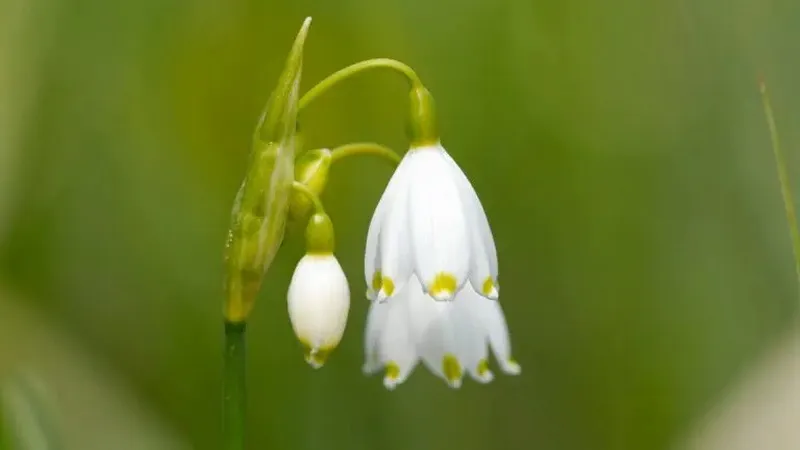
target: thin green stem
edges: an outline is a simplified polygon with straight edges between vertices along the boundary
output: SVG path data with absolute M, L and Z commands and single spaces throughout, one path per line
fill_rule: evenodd
M 798 284 L 800 287 L 800 230 L 795 209 L 786 163 L 780 144 L 779 137 L 770 100 L 768 95 L 766 83 L 762 80 L 760 83 L 760 90 L 766 119 L 769 127 L 774 155 L 783 198 L 786 217 L 790 231 L 795 262 L 795 267 L 798 280 Z
M 245 381 L 246 355 L 245 338 L 246 324 L 242 322 L 230 322 L 226 321 L 224 327 L 225 340 L 224 359 L 224 389 L 223 396 L 224 450 L 244 450 L 244 442 L 246 399 L 246 385 Z
M 334 148 L 331 152 L 331 164 L 344 158 L 355 155 L 372 155 L 381 157 L 389 161 L 396 166 L 401 161 L 402 157 L 389 147 L 380 144 L 368 142 L 360 142 L 347 144 Z
M 307 197 L 313 204 L 317 213 L 325 214 L 324 207 L 319 197 L 305 185 L 297 181 L 293 181 L 292 187 L 295 191 L 301 193 Z
M 308 91 L 299 101 L 299 110 L 303 110 L 307 105 L 340 82 L 363 71 L 378 68 L 386 68 L 394 70 L 404 75 L 412 86 L 422 86 L 421 80 L 411 67 L 399 61 L 386 58 L 377 58 L 363 61 L 353 64 L 338 71 L 328 76 Z

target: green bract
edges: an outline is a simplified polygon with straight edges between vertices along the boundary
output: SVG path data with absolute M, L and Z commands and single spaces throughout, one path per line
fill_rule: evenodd
M 307 152 L 297 159 L 295 167 L 295 177 L 296 181 L 303 184 L 314 194 L 318 196 L 322 193 L 327 183 L 329 171 L 332 161 L 332 154 L 330 150 L 326 149 L 315 149 Z M 312 206 L 312 202 L 307 196 L 295 191 L 291 198 L 290 213 L 292 219 L 298 220 L 304 218 L 308 213 Z
M 290 194 L 294 177 L 295 137 L 304 43 L 310 23 L 308 18 L 304 23 L 294 43 L 276 88 L 272 93 L 255 131 L 247 171 L 234 203 L 225 254 L 226 270 L 226 300 L 224 304 L 224 316 L 230 322 L 240 322 L 245 320 L 251 310 L 264 275 L 272 262 L 283 239 L 287 219 Z

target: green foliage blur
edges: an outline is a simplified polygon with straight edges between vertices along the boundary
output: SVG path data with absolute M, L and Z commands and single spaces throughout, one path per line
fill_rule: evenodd
M 413 66 L 436 97 L 444 144 L 474 183 L 492 223 L 500 259 L 504 306 L 522 376 L 499 376 L 488 387 L 468 381 L 456 392 L 421 368 L 394 393 L 361 374 L 363 326 L 368 304 L 362 297 L 364 244 L 369 219 L 392 170 L 381 160 L 365 158 L 336 163 L 323 199 L 337 229 L 337 252 L 355 294 L 345 339 L 321 371 L 307 367 L 287 319 L 285 297 L 293 266 L 303 253 L 302 228 L 294 228 L 268 275 L 249 327 L 249 446 L 254 449 L 460 449 L 649 450 L 673 447 L 762 353 L 793 326 L 798 299 L 788 233 L 757 86 L 758 75 L 766 76 L 795 185 L 799 187 L 800 107 L 800 6 L 793 0 L 594 1 L 582 0 L 388 0 L 208 1 L 0 0 L 0 263 L 6 302 L 26 309 L 109 371 L 128 393 L 123 402 L 147 411 L 186 448 L 217 449 L 221 444 L 222 254 L 233 199 L 244 172 L 254 127 L 304 16 L 315 18 L 306 44 L 302 91 L 344 65 L 371 57 L 395 57 Z M 405 81 L 394 73 L 378 71 L 351 80 L 306 110 L 299 121 L 306 149 L 369 139 L 404 151 Z M 6 332 L 0 340 L 0 370 L 23 341 Z M 115 449 L 174 448 L 176 444 L 142 447 L 120 432 Z M 0 329 L 14 329 L 20 315 L 0 314 Z M 76 375 L 56 364 L 51 377 Z M 90 437 L 100 430 L 90 427 L 79 431 Z

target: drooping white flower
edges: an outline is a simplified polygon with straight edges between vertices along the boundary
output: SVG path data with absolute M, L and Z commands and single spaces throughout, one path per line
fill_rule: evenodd
M 468 280 L 474 291 L 490 299 L 498 298 L 498 267 L 496 250 L 491 230 L 482 205 L 474 189 L 461 169 L 439 143 L 435 145 L 413 148 L 406 154 L 390 180 L 380 200 L 370 223 L 365 250 L 365 274 L 368 284 L 368 295 L 371 299 L 386 300 L 401 291 L 413 274 L 421 281 L 423 291 L 437 300 L 452 300 Z
M 350 303 L 350 295 L 348 283 L 344 273 L 336 258 L 331 253 L 313 254 L 304 255 L 297 265 L 288 290 L 288 312 L 295 334 L 305 348 L 305 360 L 314 368 L 321 367 L 330 353 L 340 342 L 346 325 Z
M 365 363 L 363 369 L 368 375 L 385 369 L 384 384 L 390 390 L 405 381 L 420 360 L 432 372 L 443 379 L 453 388 L 460 388 L 465 370 L 477 382 L 488 383 L 494 378 L 488 364 L 488 347 L 492 351 L 503 373 L 514 375 L 521 373 L 521 368 L 512 358 L 508 329 L 502 309 L 498 301 L 485 298 L 468 285 L 457 294 L 455 301 L 449 302 L 436 301 L 422 291 L 422 285 L 413 274 L 402 289 L 388 302 L 372 301 L 368 315 L 365 334 Z

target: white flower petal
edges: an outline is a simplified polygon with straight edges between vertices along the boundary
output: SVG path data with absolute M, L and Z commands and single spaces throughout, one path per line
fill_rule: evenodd
M 412 162 L 409 205 L 411 210 L 409 214 L 415 271 L 421 281 L 425 291 L 438 300 L 451 300 L 465 282 L 469 272 L 470 258 L 470 238 L 465 210 L 443 148 L 439 147 L 414 149 Z
M 383 382 L 385 387 L 391 390 L 405 381 L 415 367 L 418 361 L 418 356 L 409 325 L 409 308 L 408 297 L 401 292 L 391 301 L 383 304 L 375 303 L 374 307 L 387 307 L 387 315 L 379 341 L 379 354 L 380 360 L 386 371 Z
M 450 387 L 458 388 L 462 385 L 463 372 L 462 363 L 459 359 L 459 349 L 457 344 L 455 331 L 450 316 L 454 303 L 450 302 L 439 302 L 424 293 L 418 288 L 413 291 L 418 293 L 409 295 L 410 317 L 413 329 L 412 333 L 417 346 L 418 353 L 426 367 L 432 372 L 447 382 Z
M 287 298 L 289 316 L 296 336 L 306 348 L 306 359 L 313 367 L 322 367 L 329 353 L 339 344 L 344 331 L 349 311 L 350 297 L 348 282 L 341 267 L 335 257 L 330 255 L 306 255 L 298 262 L 289 287 Z
M 516 375 L 521 373 L 521 366 L 512 358 L 509 333 L 506 321 L 501 306 L 499 302 L 477 297 L 473 299 L 470 310 L 475 317 L 479 317 L 485 332 L 488 336 L 489 345 L 502 371 L 507 374 Z
M 454 327 L 459 360 L 463 363 L 467 371 L 474 380 L 483 383 L 487 383 L 493 380 L 494 376 L 488 365 L 488 347 L 487 342 L 488 334 L 482 323 L 482 317 L 475 311 L 476 303 L 488 301 L 474 291 L 471 286 L 465 286 L 457 295 L 451 310 L 451 320 Z
M 470 271 L 470 282 L 476 291 L 487 298 L 495 299 L 499 296 L 498 275 L 498 258 L 493 236 L 485 211 L 477 194 L 465 174 L 451 156 L 445 152 L 444 155 L 449 164 L 453 177 L 457 183 L 460 195 L 464 204 L 466 217 L 470 225 L 470 236 L 472 248 Z
M 374 300 L 377 292 L 380 288 L 381 272 L 381 262 L 380 239 L 381 229 L 384 223 L 387 213 L 394 205 L 394 200 L 397 194 L 398 186 L 403 185 L 403 178 L 408 166 L 405 157 L 396 169 L 378 203 L 369 225 L 365 249 L 365 279 L 368 285 L 367 295 L 370 300 Z

